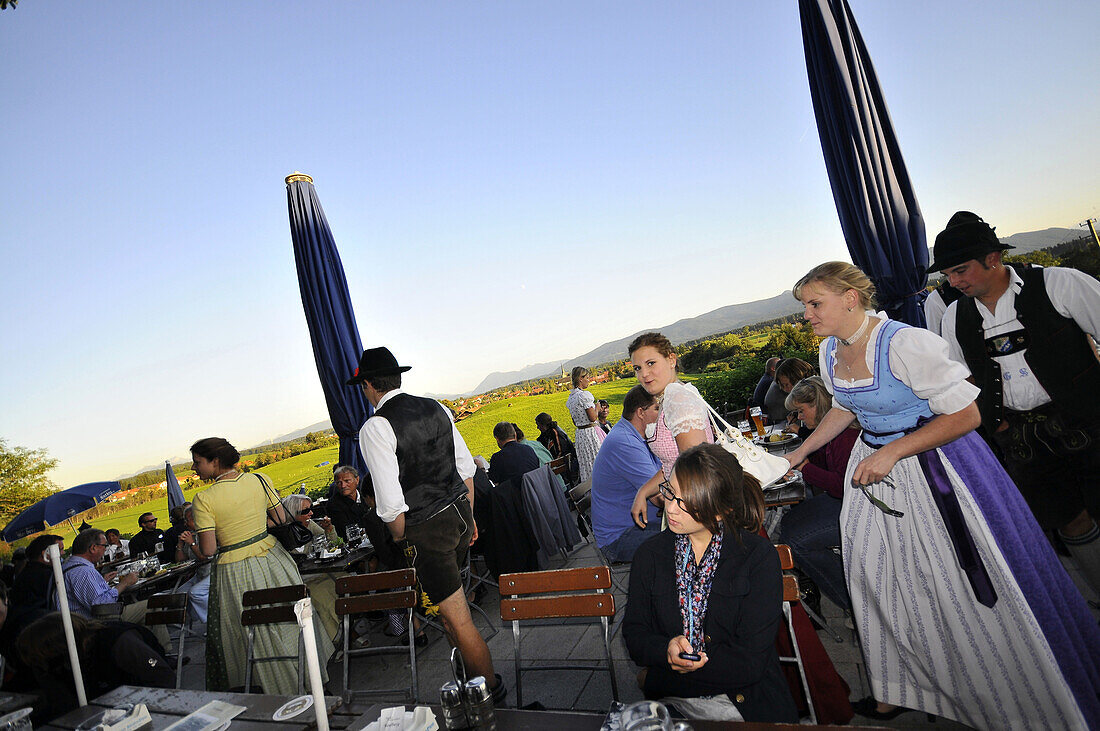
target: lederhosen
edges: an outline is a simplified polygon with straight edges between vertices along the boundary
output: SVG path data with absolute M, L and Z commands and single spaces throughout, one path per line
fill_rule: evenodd
M 977 402 L 981 413 L 983 429 L 999 448 L 1006 468 L 1044 529 L 1049 530 L 1064 526 L 1086 508 L 1092 515 L 1100 515 L 1100 362 L 1080 326 L 1057 312 L 1047 293 L 1042 268 L 1018 268 L 1023 285 L 1015 300 L 1015 312 L 1023 328 L 986 339 L 982 319 L 973 298 L 961 298 L 956 306 L 956 337 L 980 392 Z M 1029 368 L 1051 398 L 1051 402 L 1026 412 L 1004 408 L 1001 366 L 992 356 L 1022 352 Z

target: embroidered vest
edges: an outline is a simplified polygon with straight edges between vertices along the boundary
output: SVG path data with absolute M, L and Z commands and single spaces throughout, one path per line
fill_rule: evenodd
M 1065 413 L 1091 422 L 1097 418 L 1097 409 L 1100 402 L 1100 365 L 1084 333 L 1074 320 L 1062 316 L 1054 307 L 1045 288 L 1044 269 L 1036 267 L 1026 268 L 1016 267 L 1024 285 L 1015 298 L 1016 317 L 1026 330 L 1029 341 L 1024 358 L 1032 372 L 1051 398 L 1056 408 Z M 977 402 L 985 429 L 992 434 L 1004 418 L 1003 389 L 1000 365 L 987 353 L 982 317 L 973 298 L 963 297 L 956 306 L 956 337 L 976 383 L 981 389 Z

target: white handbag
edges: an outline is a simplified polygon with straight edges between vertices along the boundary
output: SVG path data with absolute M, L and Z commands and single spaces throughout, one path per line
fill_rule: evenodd
M 743 434 L 728 423 L 708 404 L 708 408 L 717 443 L 736 457 L 743 470 L 757 478 L 764 489 L 787 474 L 791 469 L 791 463 L 782 457 L 774 455 L 745 438 Z

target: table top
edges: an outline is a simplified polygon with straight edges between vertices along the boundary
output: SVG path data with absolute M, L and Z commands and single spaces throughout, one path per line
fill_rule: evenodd
M 300 574 L 347 572 L 351 566 L 358 562 L 371 558 L 374 554 L 374 548 L 368 544 L 345 553 L 337 558 L 324 561 L 315 561 L 300 555 L 295 555 Z
M 540 711 L 497 708 L 495 712 L 498 731 L 599 731 L 606 717 L 603 713 L 582 712 L 566 710 L 546 710 Z M 798 731 L 806 727 L 795 724 L 777 724 L 769 723 L 690 720 L 690 724 L 695 731 Z M 382 703 L 371 706 L 348 727 L 345 731 L 361 731 L 380 717 L 382 709 L 398 705 Z M 846 726 L 818 726 L 814 728 L 836 731 L 847 731 L 854 728 L 869 728 Z M 438 721 L 442 724 L 442 712 L 438 704 L 430 706 Z M 414 706 L 405 705 L 406 710 L 412 710 Z
M 119 596 L 122 601 L 135 601 L 149 596 L 165 589 L 174 587 L 177 583 L 193 574 L 198 564 L 194 561 L 188 561 L 157 575 L 139 580 L 131 587 Z
M 247 708 L 232 720 L 231 728 L 240 731 L 305 731 L 315 726 L 315 714 L 312 708 L 286 721 L 277 722 L 272 719 L 274 711 L 297 696 L 232 693 L 125 686 L 120 687 L 89 702 L 88 706 L 76 709 L 50 722 L 46 729 L 74 729 L 84 721 L 107 709 L 126 704 L 145 703 L 152 717 L 154 731 L 163 729 L 213 700 L 219 700 Z M 341 698 L 334 696 L 325 696 L 326 712 L 330 715 L 341 703 Z
M 35 695 L 0 691 L 0 715 L 2 715 L 24 708 L 33 706 L 40 696 Z

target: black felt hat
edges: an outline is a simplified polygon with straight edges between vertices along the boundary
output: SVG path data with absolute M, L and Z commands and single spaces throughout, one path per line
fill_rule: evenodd
M 355 370 L 352 377 L 346 381 L 346 385 L 355 385 L 363 383 L 366 378 L 373 376 L 394 375 L 410 370 L 410 366 L 400 366 L 391 352 L 385 347 L 378 347 L 365 350 L 360 358 L 359 365 Z
M 995 233 L 995 228 L 990 226 L 979 216 L 968 211 L 959 211 L 952 216 L 945 229 L 936 238 L 933 250 L 934 262 L 929 265 L 928 271 L 932 272 L 939 271 L 956 266 L 972 259 L 982 259 L 991 252 L 1014 248 L 999 241 Z

